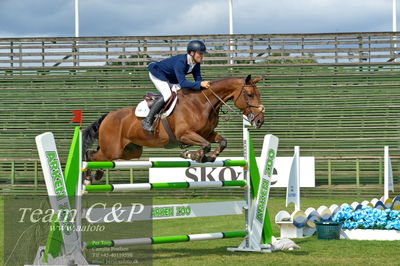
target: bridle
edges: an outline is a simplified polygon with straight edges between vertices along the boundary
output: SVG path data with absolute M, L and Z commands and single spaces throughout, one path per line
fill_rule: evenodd
M 248 96 L 245 90 L 246 87 L 252 87 L 254 90 L 256 87 L 255 85 L 252 81 L 250 85 L 249 83 L 248 85 L 244 82 L 242 86 L 242 88 L 240 93 L 236 99 L 235 99 L 234 103 L 236 104 L 237 101 L 243 93 L 245 101 L 245 102 L 247 105 L 245 109 L 246 110 L 250 108 L 257 108 L 257 109 L 261 107 L 262 109 L 259 113 L 263 113 L 265 108 L 264 107 L 263 105 L 257 106 L 255 106 L 249 103 Z M 256 115 L 258 116 L 260 114 Z
M 257 106 L 253 105 L 249 103 L 249 99 L 245 89 L 246 87 L 250 87 L 255 88 L 255 85 L 252 81 L 251 84 L 246 84 L 244 80 L 239 96 L 234 100 L 234 105 L 243 93 L 244 100 L 246 104 L 246 107 L 244 108 L 244 112 L 248 109 L 253 108 L 257 108 L 257 109 L 261 108 L 261 110 L 255 115 L 251 111 L 250 109 L 249 115 L 249 119 L 246 118 L 248 117 L 243 116 L 242 119 L 246 120 L 249 122 L 253 121 L 255 119 L 264 112 L 265 109 L 263 105 Z M 236 112 L 228 104 L 210 88 L 209 89 L 216 98 L 232 112 Z M 212 108 L 217 116 L 218 116 L 218 111 L 216 110 L 214 106 L 204 92 L 205 91 L 201 91 Z

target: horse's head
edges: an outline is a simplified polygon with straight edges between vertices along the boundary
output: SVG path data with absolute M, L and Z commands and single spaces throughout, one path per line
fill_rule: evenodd
M 251 79 L 251 75 L 248 75 L 243 81 L 241 87 L 236 92 L 233 100 L 236 107 L 240 109 L 247 118 L 251 125 L 256 128 L 260 128 L 264 122 L 264 106 L 261 104 L 260 93 L 259 89 L 256 87 L 256 83 L 260 81 L 262 78 Z

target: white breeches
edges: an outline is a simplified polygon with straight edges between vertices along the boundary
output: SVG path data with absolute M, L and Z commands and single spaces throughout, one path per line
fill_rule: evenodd
M 172 84 L 171 84 L 167 81 L 160 80 L 149 72 L 149 76 L 151 80 L 155 86 L 157 90 L 161 93 L 165 102 L 171 97 L 171 88 Z

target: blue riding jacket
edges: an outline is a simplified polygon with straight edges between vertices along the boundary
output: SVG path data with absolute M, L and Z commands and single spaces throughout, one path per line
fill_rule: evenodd
M 197 90 L 201 90 L 200 84 L 202 80 L 200 69 L 200 63 L 196 63 L 191 72 L 194 78 L 195 82 L 188 81 L 185 76 L 188 74 L 189 66 L 187 59 L 187 54 L 183 54 L 179 55 L 176 55 L 158 62 L 154 62 L 148 65 L 148 69 L 150 72 L 152 74 L 160 80 L 167 81 L 173 84 L 179 84 L 183 88 L 189 88 Z

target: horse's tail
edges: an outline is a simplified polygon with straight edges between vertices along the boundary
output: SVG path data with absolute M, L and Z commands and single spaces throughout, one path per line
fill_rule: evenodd
M 84 155 L 87 150 L 95 141 L 98 137 L 99 129 L 102 122 L 107 115 L 108 114 L 105 114 L 100 117 L 100 118 L 96 120 L 85 129 L 82 132 L 82 154 Z

